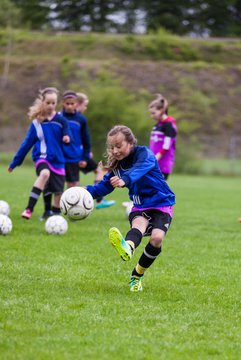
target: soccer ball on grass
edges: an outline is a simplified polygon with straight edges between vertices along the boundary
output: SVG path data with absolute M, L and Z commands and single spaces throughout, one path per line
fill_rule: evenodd
M 92 196 L 85 188 L 76 186 L 68 189 L 62 194 L 60 201 L 60 207 L 62 214 L 66 215 L 72 220 L 81 220 L 86 218 L 93 210 L 94 206 L 94 202 Z
M 10 208 L 9 204 L 5 201 L 4 200 L 0 200 L 0 214 L 3 214 L 8 216 L 10 213 Z
M 12 229 L 12 222 L 10 218 L 6 215 L 2 214 L 0 214 L 0 234 L 2 235 L 6 235 L 10 233 Z
M 54 215 L 50 217 L 49 217 L 46 222 L 45 225 L 45 229 L 48 234 L 62 235 L 66 233 L 68 229 L 68 224 L 66 220 L 60 215 Z

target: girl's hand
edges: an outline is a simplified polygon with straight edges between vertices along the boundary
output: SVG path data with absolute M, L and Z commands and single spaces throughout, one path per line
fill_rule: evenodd
M 79 167 L 81 168 L 85 168 L 87 166 L 87 162 L 83 160 L 81 161 L 79 161 Z
M 63 136 L 62 142 L 63 141 L 65 143 L 69 143 L 70 141 L 70 137 L 67 135 Z
M 8 170 L 9 174 L 10 173 L 14 170 L 13 169 L 9 167 Z
M 162 156 L 161 153 L 157 153 L 155 156 L 157 160 L 160 160 Z
M 110 180 L 111 185 L 114 187 L 123 187 L 125 186 L 125 182 L 117 176 L 113 176 Z

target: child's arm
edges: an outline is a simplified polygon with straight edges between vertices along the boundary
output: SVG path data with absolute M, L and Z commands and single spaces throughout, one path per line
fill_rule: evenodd
M 111 183 L 110 180 L 112 178 L 113 174 L 112 171 L 111 173 L 107 173 L 100 182 L 94 185 L 87 185 L 86 188 L 91 194 L 94 199 L 104 196 L 110 193 L 114 190 L 114 188 Z
M 11 172 L 16 166 L 20 166 L 22 163 L 25 157 L 29 151 L 33 146 L 36 142 L 38 140 L 36 130 L 33 124 L 31 124 L 26 136 L 24 140 L 18 150 L 9 166 L 8 171 Z
M 173 127 L 171 122 L 166 122 L 163 127 L 164 137 L 163 143 L 161 148 L 160 148 L 159 152 L 156 153 L 156 159 L 158 160 L 170 149 L 172 141 L 172 139 L 176 137 L 176 131 Z
M 64 116 L 61 116 L 61 118 L 60 122 L 62 123 L 63 129 L 63 136 L 62 141 L 67 144 L 70 143 L 71 139 L 71 133 L 69 125 L 68 120 L 65 119 Z
M 117 176 L 113 176 L 110 180 L 111 185 L 114 187 L 123 187 L 125 186 L 125 182 L 122 180 L 124 179 L 122 179 Z

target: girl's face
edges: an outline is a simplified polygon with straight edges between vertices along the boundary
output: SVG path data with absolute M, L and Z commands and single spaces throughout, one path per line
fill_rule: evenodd
M 119 161 L 123 159 L 129 155 L 134 145 L 127 142 L 124 135 L 121 133 L 111 136 L 109 136 L 108 141 L 108 147 L 112 154 L 115 159 Z
M 163 114 L 163 110 L 162 109 L 158 109 L 154 107 L 150 108 L 149 107 L 149 112 L 152 119 L 156 121 L 162 120 L 161 119 Z
M 47 93 L 44 98 L 43 101 L 43 106 L 45 111 L 47 115 L 47 116 L 52 115 L 55 111 L 57 104 L 57 94 L 55 93 Z
M 63 100 L 63 107 L 65 112 L 67 113 L 71 113 L 71 114 L 75 112 L 76 110 L 77 104 L 77 100 L 73 98 L 69 97 L 71 98 L 67 98 Z
M 84 113 L 86 110 L 88 106 L 89 101 L 87 100 L 83 101 L 83 103 L 79 104 L 78 105 L 78 111 L 82 113 Z

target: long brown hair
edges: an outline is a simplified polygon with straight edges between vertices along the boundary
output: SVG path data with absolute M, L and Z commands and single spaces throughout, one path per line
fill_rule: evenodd
M 53 93 L 57 95 L 58 97 L 59 92 L 56 88 L 52 87 L 47 87 L 47 88 L 40 90 L 39 91 L 38 97 L 35 100 L 32 106 L 29 107 L 29 110 L 28 115 L 30 120 L 36 119 L 40 122 L 44 120 L 46 118 L 46 114 L 43 106 L 43 102 L 47 94 L 51 94 Z
M 109 138 L 118 134 L 123 134 L 126 142 L 134 146 L 135 145 L 137 144 L 137 140 L 133 133 L 131 129 L 126 126 L 122 125 L 116 125 L 109 131 L 107 135 L 106 146 L 106 153 L 105 157 L 107 158 L 107 164 L 103 166 L 104 170 L 108 170 L 107 171 L 116 169 L 118 166 L 119 161 L 115 159 L 109 146 Z

